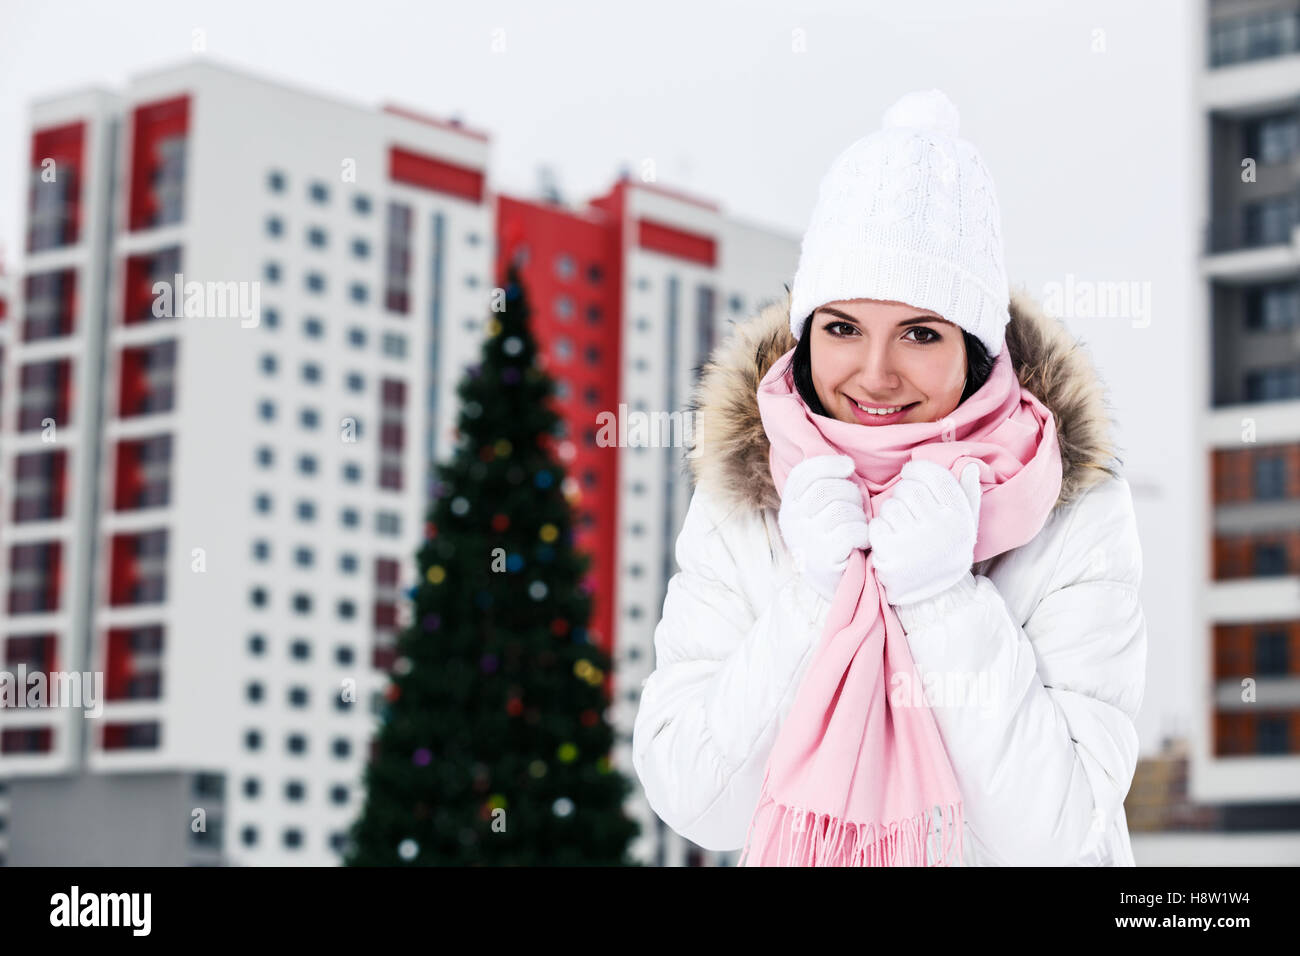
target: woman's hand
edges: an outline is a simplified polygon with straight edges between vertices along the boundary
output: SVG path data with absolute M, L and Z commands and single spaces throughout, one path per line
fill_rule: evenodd
M 947 468 L 926 460 L 911 460 L 905 465 L 891 495 L 868 526 L 877 577 L 892 605 L 912 604 L 934 596 L 957 584 L 972 566 L 980 508 L 981 492 L 978 467 L 973 461 L 963 469 L 960 483 Z
M 848 476 L 854 473 L 853 459 L 843 455 L 821 455 L 806 459 L 792 468 L 784 486 L 778 518 L 779 527 L 796 569 L 814 590 L 831 602 L 852 550 L 869 547 L 869 529 L 860 489 Z

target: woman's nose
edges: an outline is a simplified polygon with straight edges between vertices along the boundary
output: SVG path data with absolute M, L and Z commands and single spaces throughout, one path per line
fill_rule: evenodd
M 892 366 L 892 360 L 888 349 L 868 349 L 859 378 L 859 385 L 871 401 L 887 401 L 890 394 L 897 391 L 900 382 Z

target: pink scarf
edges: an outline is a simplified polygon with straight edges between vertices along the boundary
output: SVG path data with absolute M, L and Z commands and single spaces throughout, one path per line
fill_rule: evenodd
M 832 602 L 826 627 L 769 756 L 762 789 L 739 866 L 877 866 L 950 865 L 953 847 L 960 865 L 963 830 L 961 796 L 933 715 L 927 706 L 891 706 L 890 691 L 897 673 L 920 685 L 905 633 L 875 576 L 872 552 L 854 550 Z M 984 386 L 940 421 L 873 426 L 842 422 L 812 413 L 799 396 L 787 367 L 794 350 L 774 363 L 758 387 L 758 406 L 769 442 L 772 476 L 780 493 L 793 466 L 809 456 L 843 454 L 853 458 L 868 520 L 878 515 L 907 460 L 920 458 L 939 463 L 957 476 L 970 460 L 978 463 L 983 491 L 974 560 L 978 562 L 1024 544 L 1039 532 L 1060 495 L 1062 464 L 1053 414 L 1020 384 L 1005 347 Z

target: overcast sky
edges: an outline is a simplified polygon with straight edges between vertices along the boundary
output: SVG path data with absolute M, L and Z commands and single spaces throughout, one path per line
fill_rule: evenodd
M 1067 324 L 1089 344 L 1108 384 L 1143 535 L 1151 651 L 1147 698 L 1139 724 L 1146 750 L 1165 732 L 1184 732 L 1192 704 L 1187 645 L 1193 641 L 1187 556 L 1206 544 L 1185 486 L 1189 468 L 1205 466 L 1191 445 L 1195 416 L 1206 400 L 1188 389 L 1189 335 L 1204 335 L 1205 318 L 1192 314 L 1197 229 L 1191 210 L 1198 158 L 1191 155 L 1198 4 L 1166 0 L 1102 2 L 738 2 L 423 2 L 80 2 L 0 0 L 0 236 L 6 261 L 17 259 L 25 178 L 27 107 L 31 100 L 91 85 L 119 88 L 135 73 L 179 63 L 191 55 L 194 31 L 202 29 L 208 57 L 361 104 L 394 101 L 439 116 L 455 115 L 491 136 L 490 188 L 518 195 L 536 194 L 538 166 L 551 165 L 567 200 L 584 200 L 605 191 L 621 166 L 654 159 L 660 182 L 713 199 L 730 215 L 801 236 L 826 166 L 843 147 L 878 126 L 881 114 L 901 93 L 920 88 L 943 88 L 961 111 L 961 132 L 979 147 L 998 187 L 1010 281 L 1042 296 L 1051 282 L 1132 282 L 1150 291 L 1151 319 L 1067 317 Z

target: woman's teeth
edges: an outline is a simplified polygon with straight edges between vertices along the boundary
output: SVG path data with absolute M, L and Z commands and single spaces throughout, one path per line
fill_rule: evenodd
M 909 406 L 903 405 L 880 409 L 866 408 L 855 401 L 851 399 L 856 406 L 869 414 L 880 415 L 887 415 L 895 413 Z

